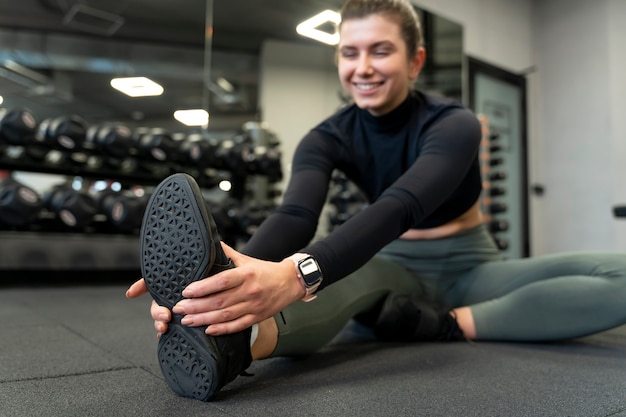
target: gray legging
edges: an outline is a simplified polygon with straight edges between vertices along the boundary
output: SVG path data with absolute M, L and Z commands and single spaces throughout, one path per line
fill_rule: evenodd
M 378 255 L 357 271 L 324 289 L 313 302 L 293 304 L 275 317 L 279 331 L 278 345 L 272 356 L 303 355 L 313 353 L 331 340 L 351 318 L 375 308 L 389 292 L 410 293 L 424 296 L 450 308 L 470 305 L 474 318 L 478 340 L 547 341 L 579 337 L 605 330 L 626 323 L 626 253 L 572 253 L 511 260 L 503 260 L 483 225 L 448 238 L 411 241 L 397 240 L 385 247 Z

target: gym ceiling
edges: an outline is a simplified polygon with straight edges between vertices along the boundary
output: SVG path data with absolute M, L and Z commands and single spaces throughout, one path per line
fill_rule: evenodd
M 211 94 L 210 112 L 238 124 L 240 120 L 254 117 L 256 104 L 258 53 L 262 42 L 268 38 L 282 40 L 315 43 L 296 34 L 295 28 L 298 23 L 325 9 L 338 9 L 343 0 L 206 0 L 83 0 L 8 0 L 0 2 L 0 92 L 4 99 L 3 107 L 27 107 L 39 118 L 77 113 L 92 123 L 115 121 L 164 127 L 166 123 L 185 128 L 171 118 L 173 111 L 182 108 L 197 108 L 202 106 L 204 66 L 205 26 L 208 4 L 212 10 L 213 29 L 211 64 L 211 86 L 221 76 L 235 86 L 239 96 L 220 98 L 220 94 Z M 109 83 L 111 78 L 121 76 L 148 76 L 163 85 L 166 91 L 162 96 L 131 99 L 112 89 Z M 17 66 L 6 65 L 7 61 L 17 62 Z

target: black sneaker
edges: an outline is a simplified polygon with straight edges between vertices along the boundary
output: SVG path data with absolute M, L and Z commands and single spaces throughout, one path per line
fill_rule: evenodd
M 400 342 L 464 340 L 464 336 L 455 318 L 448 309 L 434 305 L 414 296 L 393 293 L 388 295 L 384 303 L 374 328 L 375 335 L 380 339 L 385 341 Z
M 141 269 L 147 287 L 155 302 L 171 310 L 176 303 L 183 299 L 182 290 L 191 283 L 234 266 L 223 252 L 215 223 L 206 206 L 199 187 L 193 178 L 186 174 L 174 174 L 163 181 L 156 187 L 147 205 L 141 228 Z M 173 314 L 166 333 L 161 336 L 158 347 L 158 356 L 161 369 L 166 381 L 173 391 L 182 396 L 208 401 L 225 385 L 246 369 L 251 362 L 250 347 L 250 328 L 238 333 L 215 337 L 204 334 L 206 327 L 189 327 L 181 324 L 182 316 Z

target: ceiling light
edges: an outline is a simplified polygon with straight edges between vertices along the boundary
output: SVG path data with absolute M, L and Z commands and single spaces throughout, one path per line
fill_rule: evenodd
M 330 10 L 324 10 L 324 11 L 304 21 L 297 25 L 296 30 L 298 34 L 305 36 L 330 45 L 337 45 L 339 42 L 339 34 L 336 27 L 334 33 L 330 33 L 317 29 L 320 26 L 326 23 L 333 23 L 337 26 L 341 20 L 340 15 L 338 12 Z
M 128 77 L 124 78 L 113 78 L 110 83 L 113 88 L 131 97 L 158 96 L 162 94 L 164 90 L 162 86 L 145 77 Z
M 218 184 L 219 189 L 225 192 L 227 192 L 231 190 L 232 188 L 232 184 L 230 181 L 226 180 L 222 180 L 221 182 L 220 180 L 219 186 Z
M 225 91 L 229 93 L 233 93 L 235 90 L 234 86 L 226 79 L 222 77 L 219 77 L 216 81 L 217 85 L 223 89 Z
M 4 101 L 2 96 L 0 96 L 0 104 L 4 103 L 2 102 Z
M 174 118 L 180 122 L 188 126 L 207 126 L 209 122 L 209 115 L 207 111 L 202 109 L 190 109 L 188 110 L 178 110 L 174 112 Z

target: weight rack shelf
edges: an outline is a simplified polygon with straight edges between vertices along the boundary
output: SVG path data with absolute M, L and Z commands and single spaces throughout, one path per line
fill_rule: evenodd
M 91 271 L 96 270 L 140 270 L 140 257 L 139 240 L 138 236 L 130 235 L 115 235 L 71 233 L 50 233 L 2 231 L 0 235 L 0 270 L 36 270 L 40 271 L 51 270 Z
M 112 179 L 127 184 L 156 185 L 168 175 L 178 172 L 186 172 L 195 177 L 201 187 L 210 188 L 215 186 L 220 179 L 228 177 L 227 173 L 213 170 L 210 175 L 195 167 L 169 163 L 165 164 L 152 163 L 146 165 L 146 170 L 136 170 L 131 173 L 126 173 L 122 170 L 105 166 L 91 167 L 87 165 L 75 165 L 69 162 L 55 164 L 22 156 L 18 158 L 14 158 L 0 154 L 0 169 L 11 171 L 20 171 L 72 176 L 80 176 L 95 179 Z
M 205 141 L 196 135 L 191 135 L 179 141 L 165 134 L 158 134 L 156 130 L 130 136 L 116 129 L 111 130 L 105 126 L 87 126 L 76 117 L 54 119 L 47 124 L 45 120 L 32 132 L 36 120 L 25 112 L 8 111 L 0 120 L 0 170 L 40 173 L 82 178 L 90 183 L 100 180 L 119 183 L 122 190 L 130 191 L 137 186 L 145 187 L 148 196 L 151 188 L 173 173 L 184 172 L 194 177 L 200 187 L 206 190 L 214 189 L 223 181 L 231 182 L 230 197 L 241 202 L 245 199 L 269 200 L 271 186 L 282 178 L 278 141 L 262 124 L 250 122 L 244 125 L 243 133 L 230 139 Z M 138 271 L 140 262 L 137 231 L 133 222 L 121 225 L 102 222 L 83 224 L 82 217 L 90 217 L 90 210 L 78 210 L 77 223 L 68 222 L 66 214 L 74 212 L 61 206 L 68 200 L 74 209 L 83 201 L 77 196 L 63 196 L 63 188 L 50 190 L 43 213 L 53 214 L 51 219 L 39 212 L 34 220 L 23 216 L 24 223 L 12 220 L 13 212 L 19 221 L 19 205 L 11 207 L 13 200 L 5 199 L 6 206 L 10 210 L 0 226 L 0 272 L 6 277 L 8 271 L 31 272 L 35 274 L 59 271 L 63 273 L 77 271 L 82 275 L 90 275 L 81 272 Z M 98 201 L 98 216 L 113 219 L 105 203 L 107 194 L 103 193 L 103 199 Z M 239 227 L 246 222 L 237 218 L 231 233 L 238 238 Z M 249 224 L 259 214 L 245 212 L 242 216 Z M 117 147 L 110 147 L 108 140 L 114 132 L 119 142 Z M 71 229 L 57 230 L 59 219 Z M 5 191 L 11 198 L 15 191 L 9 183 Z M 23 193 L 15 201 L 25 201 Z M 253 178 L 256 185 L 250 185 L 249 178 Z M 94 136 L 89 133 L 99 132 Z

